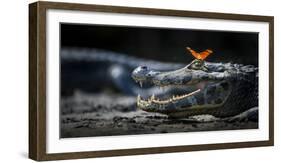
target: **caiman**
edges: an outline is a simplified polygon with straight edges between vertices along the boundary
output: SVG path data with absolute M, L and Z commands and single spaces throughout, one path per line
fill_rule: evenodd
M 189 48 L 187 49 L 197 58 L 190 63 L 190 64 L 178 69 L 170 71 L 158 71 L 146 66 L 139 66 L 131 74 L 134 80 L 141 85 L 147 83 L 160 87 L 182 89 L 181 93 L 177 94 L 159 97 L 152 94 L 150 97 L 142 97 L 138 94 L 137 101 L 137 107 L 148 112 L 155 112 L 165 114 L 173 118 L 182 118 L 199 115 L 210 115 L 221 118 L 233 117 L 249 111 L 257 113 L 258 99 L 258 68 L 252 65 L 246 65 L 230 63 L 213 63 L 203 60 L 213 51 L 207 50 L 201 53 L 197 53 Z M 251 108 L 257 108 L 252 111 Z

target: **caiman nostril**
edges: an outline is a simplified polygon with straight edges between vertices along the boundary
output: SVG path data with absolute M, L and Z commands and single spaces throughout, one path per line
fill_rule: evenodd
M 141 66 L 141 70 L 142 69 L 146 70 L 147 68 L 147 66 Z

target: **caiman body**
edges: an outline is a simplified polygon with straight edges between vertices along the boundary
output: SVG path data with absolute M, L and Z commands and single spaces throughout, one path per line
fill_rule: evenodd
M 132 73 L 132 78 L 137 82 L 141 84 L 148 83 L 161 87 L 168 88 L 173 88 L 181 90 L 174 94 L 170 94 L 166 96 L 159 97 L 152 95 L 149 97 L 142 97 L 138 96 L 137 103 L 138 108 L 148 112 L 156 112 L 165 114 L 171 117 L 175 117 L 180 118 L 198 115 L 202 115 L 206 114 L 221 118 L 234 116 L 244 112 L 254 107 L 258 106 L 258 69 L 251 65 L 232 64 L 230 63 L 216 63 L 206 62 L 202 60 L 195 59 L 193 62 L 182 68 L 171 71 L 157 71 L 145 66 L 138 66 Z
M 156 94 L 166 93 L 161 91 L 154 87 L 146 88 L 148 89 L 141 88 L 135 83 L 131 77 L 131 72 L 137 67 L 141 65 L 148 65 L 152 68 L 159 71 L 168 71 L 178 69 L 184 66 L 184 64 L 174 63 L 168 63 L 152 60 L 145 59 L 132 56 L 125 54 L 109 51 L 97 49 L 79 48 L 73 48 L 65 47 L 61 49 L 60 53 L 61 59 L 61 86 L 62 94 L 67 95 L 73 94 L 75 90 L 80 90 L 86 92 L 98 92 L 105 88 L 112 88 L 127 95 L 135 96 L 138 94 L 145 95 L 145 96 L 153 93 Z

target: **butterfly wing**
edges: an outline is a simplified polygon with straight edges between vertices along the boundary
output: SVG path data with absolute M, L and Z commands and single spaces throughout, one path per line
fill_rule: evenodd
M 200 59 L 200 54 L 196 52 L 189 47 L 186 47 L 186 48 L 195 58 Z
M 200 58 L 196 58 L 199 59 L 203 60 L 206 59 L 212 52 L 213 54 L 213 51 L 209 49 L 208 49 L 204 51 L 199 53 Z

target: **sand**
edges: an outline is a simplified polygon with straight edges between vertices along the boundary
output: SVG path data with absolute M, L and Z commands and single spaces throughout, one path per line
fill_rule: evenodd
M 109 95 L 108 93 L 98 94 L 89 94 L 77 92 L 73 96 L 63 97 L 61 99 L 61 119 L 60 117 L 61 125 L 61 138 L 85 137 L 104 136 L 126 135 L 149 134 L 156 134 L 167 133 L 184 132 L 207 131 L 229 130 L 246 129 L 258 129 L 258 122 L 245 120 L 241 121 L 224 121 L 209 115 L 196 116 L 183 119 L 172 119 L 165 115 L 157 113 L 149 113 L 136 108 L 136 98 L 131 96 L 113 95 Z

